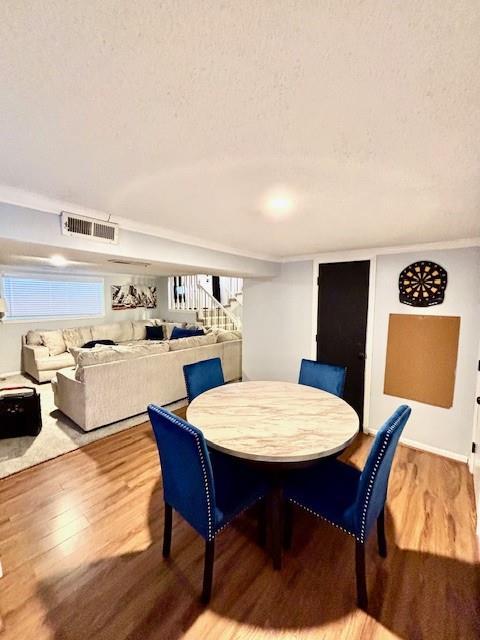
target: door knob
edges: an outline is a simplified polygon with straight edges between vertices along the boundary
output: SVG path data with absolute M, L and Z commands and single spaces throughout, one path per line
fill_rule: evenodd
M 366 354 L 363 352 L 359 352 L 358 354 L 358 358 L 362 360 L 365 360 L 366 358 Z

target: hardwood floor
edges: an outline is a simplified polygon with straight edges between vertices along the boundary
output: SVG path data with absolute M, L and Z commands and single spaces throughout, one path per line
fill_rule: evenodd
M 204 543 L 180 517 L 174 514 L 172 556 L 167 562 L 162 559 L 163 504 L 158 459 L 149 425 L 142 425 L 96 442 L 54 460 L 0 481 L 0 553 L 5 575 L 0 581 L 0 610 L 4 625 L 0 640 L 122 640 L 230 638 L 255 639 L 290 638 L 340 639 L 383 638 L 467 640 L 480 638 L 480 572 L 475 534 L 472 483 L 465 465 L 422 452 L 399 446 L 390 483 L 386 522 L 389 555 L 385 561 L 378 557 L 374 533 L 367 547 L 367 576 L 370 599 L 369 615 L 355 608 L 354 540 L 303 512 L 296 511 L 292 549 L 286 553 L 282 572 L 274 572 L 264 550 L 257 546 L 255 514 L 244 514 L 220 535 L 217 543 L 213 599 L 207 609 L 198 602 L 201 586 Z M 371 441 L 365 435 L 346 453 L 353 464 L 362 464 Z

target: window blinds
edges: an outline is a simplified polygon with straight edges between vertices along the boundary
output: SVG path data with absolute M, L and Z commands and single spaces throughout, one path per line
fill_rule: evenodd
M 53 278 L 25 276 L 16 276 L 4 275 L 2 281 L 3 295 L 7 304 L 7 319 L 18 320 L 22 319 L 93 316 L 102 316 L 104 312 L 104 285 L 103 280 L 94 280 L 67 278 Z

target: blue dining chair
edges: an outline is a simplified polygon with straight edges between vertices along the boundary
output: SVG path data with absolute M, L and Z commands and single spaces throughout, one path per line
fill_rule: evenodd
M 343 397 L 346 373 L 346 367 L 337 365 L 314 361 L 302 358 L 298 384 L 314 387 L 331 393 L 339 397 Z
M 365 543 L 372 528 L 377 522 L 377 537 L 380 556 L 386 557 L 387 551 L 384 518 L 384 510 L 391 467 L 398 441 L 411 412 L 410 406 L 402 405 L 394 413 L 381 427 L 375 438 L 362 473 L 356 468 L 337 460 L 329 458 L 313 467 L 290 474 L 286 481 L 284 490 L 287 500 L 335 526 L 356 539 L 356 568 L 357 600 L 360 607 L 366 610 L 368 605 L 365 569 Z
M 186 387 L 187 391 L 188 401 L 191 402 L 200 394 L 211 389 L 225 384 L 221 360 L 219 357 L 196 362 L 191 364 L 184 365 L 183 369 Z
M 150 404 L 148 410 L 158 449 L 162 473 L 165 509 L 163 551 L 164 558 L 170 555 L 172 531 L 172 510 L 174 509 L 206 540 L 202 600 L 205 604 L 209 602 L 212 590 L 214 555 L 214 544 L 217 534 L 233 520 L 238 514 L 265 497 L 269 487 L 262 474 L 239 460 L 221 453 L 208 450 L 202 432 L 194 426 L 163 408 Z

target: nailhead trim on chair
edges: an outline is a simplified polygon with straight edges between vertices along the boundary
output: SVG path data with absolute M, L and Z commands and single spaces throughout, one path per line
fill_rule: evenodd
M 235 517 L 237 517 L 249 509 L 260 500 L 261 500 L 261 498 L 257 498 L 254 502 L 250 504 L 235 515 Z M 230 520 L 215 531 L 215 535 L 219 533 L 228 526 L 230 525 L 231 521 L 232 520 Z
M 175 424 L 192 434 L 195 438 L 196 444 L 199 452 L 202 469 L 204 480 L 207 499 L 208 532 L 208 540 L 210 541 L 214 539 L 216 535 L 229 525 L 230 521 L 214 531 L 212 529 L 212 513 L 209 489 L 204 457 L 201 448 L 198 434 L 182 422 L 175 418 L 169 417 L 169 419 Z M 238 513 L 235 517 L 239 516 L 242 513 L 258 502 L 262 498 L 257 498 L 257 500 L 250 504 Z
M 188 401 L 190 402 L 191 395 L 191 391 L 189 383 L 187 382 L 187 378 L 184 371 L 184 377 L 186 388 Z
M 293 499 L 289 498 L 288 500 L 292 503 L 341 530 L 349 535 L 353 536 L 358 541 L 365 544 L 365 538 L 366 516 L 374 482 L 378 468 L 383 458 L 388 442 L 389 438 L 403 415 L 403 411 L 402 413 L 387 431 L 385 435 L 385 439 L 380 452 L 375 463 L 373 471 L 368 485 L 365 503 L 362 514 L 361 532 L 359 536 L 331 521 L 323 516 Z
M 190 433 L 195 437 L 196 444 L 199 452 L 203 475 L 207 500 L 208 533 L 208 540 L 211 541 L 214 537 L 212 530 L 212 513 L 209 489 L 208 485 L 208 481 L 204 457 L 200 444 L 200 440 L 198 434 L 192 429 L 179 420 L 169 416 L 169 419 L 175 424 L 179 426 Z
M 383 444 L 374 466 L 367 490 L 365 502 L 362 514 L 360 541 L 362 544 L 365 540 L 366 517 L 373 486 L 378 468 L 382 460 L 390 437 L 395 428 L 403 415 L 403 412 L 386 432 Z
M 303 509 L 315 516 L 325 521 L 356 539 L 356 540 L 361 541 L 355 534 L 348 530 L 333 522 L 326 518 L 322 515 L 318 513 L 298 502 L 293 499 L 289 498 L 289 502 L 293 503 Z

